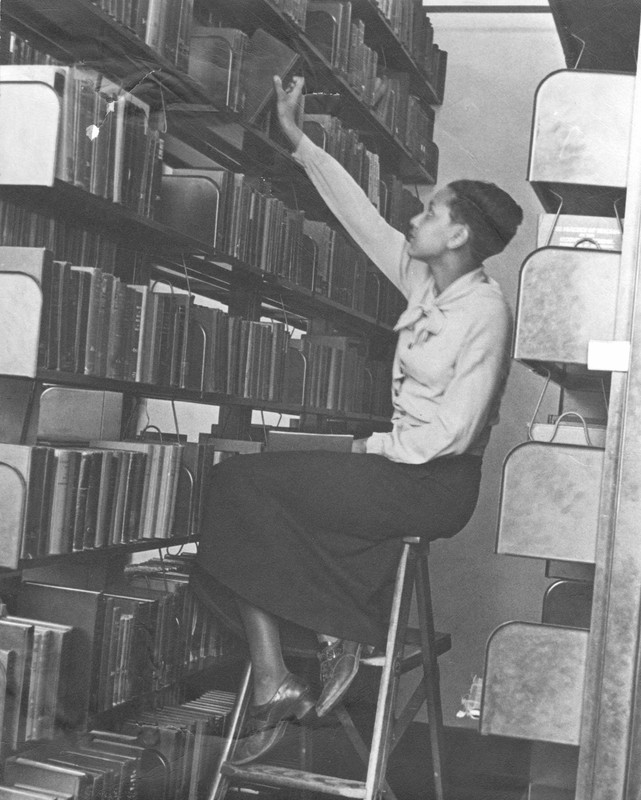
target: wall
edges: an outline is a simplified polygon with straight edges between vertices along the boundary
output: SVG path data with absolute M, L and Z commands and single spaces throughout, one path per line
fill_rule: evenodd
M 436 41 L 448 54 L 445 102 L 437 113 L 435 139 L 440 149 L 439 186 L 457 178 L 492 180 L 509 192 L 525 210 L 525 222 L 505 253 L 488 261 L 488 272 L 500 282 L 511 306 L 515 305 L 519 266 L 535 245 L 536 219 L 541 207 L 526 178 L 533 96 L 538 83 L 549 73 L 565 66 L 550 13 L 431 13 Z M 502 460 L 512 447 L 527 438 L 527 427 L 544 382 L 517 363 L 513 365 L 502 409 L 502 416 L 485 456 L 482 492 L 477 511 L 466 529 L 451 540 L 434 544 L 432 550 L 432 579 L 437 627 L 452 633 L 453 649 L 440 660 L 445 724 L 475 726 L 475 722 L 455 716 L 475 674 L 483 675 L 485 645 L 489 634 L 499 624 L 510 619 L 539 620 L 543 593 L 547 583 L 543 562 L 494 554 Z M 555 389 L 548 400 L 554 402 Z

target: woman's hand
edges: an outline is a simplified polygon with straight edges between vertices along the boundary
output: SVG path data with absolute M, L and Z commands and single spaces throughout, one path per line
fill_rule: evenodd
M 276 93 L 278 117 L 282 130 L 296 148 L 302 136 L 302 131 L 296 121 L 302 102 L 302 94 L 304 83 L 304 77 L 295 76 L 285 89 L 279 76 L 274 76 L 273 79 Z
M 361 439 L 354 439 L 352 443 L 352 447 L 351 452 L 354 453 L 359 453 L 364 454 L 367 452 L 366 447 L 367 438 L 363 438 Z

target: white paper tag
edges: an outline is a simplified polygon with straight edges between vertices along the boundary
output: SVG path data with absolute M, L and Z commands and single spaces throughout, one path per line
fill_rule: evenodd
M 589 340 L 588 347 L 587 366 L 589 370 L 613 372 L 627 372 L 629 368 L 630 354 L 630 342 L 626 341 L 613 341 Z

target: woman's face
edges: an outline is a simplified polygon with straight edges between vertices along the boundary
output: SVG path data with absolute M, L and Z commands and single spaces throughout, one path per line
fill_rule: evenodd
M 413 258 L 428 261 L 442 255 L 451 249 L 456 235 L 460 233 L 462 223 L 455 222 L 451 219 L 449 203 L 455 196 L 453 191 L 447 186 L 435 193 L 430 200 L 425 210 L 410 220 L 410 230 L 408 236 L 408 253 Z

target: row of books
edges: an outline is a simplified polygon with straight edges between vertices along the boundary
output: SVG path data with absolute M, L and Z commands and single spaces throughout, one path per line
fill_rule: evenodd
M 92 2 L 135 33 L 154 50 L 180 69 L 187 69 L 191 28 L 193 20 L 193 0 L 92 0 Z
M 341 41 L 336 33 L 334 18 L 328 9 L 334 6 L 349 17 L 350 3 L 312 0 L 306 33 L 319 47 L 336 71 L 342 74 L 366 106 L 372 108 L 394 136 L 408 147 L 415 120 L 421 121 L 420 135 L 428 142 L 432 140 L 434 111 L 410 93 L 410 75 L 379 66 L 377 53 L 364 44 L 365 27 L 362 21 L 347 24 L 350 41 Z M 266 32 L 259 29 L 250 37 L 240 29 L 219 27 L 199 27 L 194 30 L 189 72 L 202 83 L 218 108 L 237 112 L 250 122 L 255 122 L 267 106 L 271 91 L 267 85 L 257 98 L 254 89 L 258 76 L 268 71 L 286 74 L 296 66 L 296 53 Z M 358 147 L 356 156 L 360 162 L 374 157 L 365 150 L 354 132 L 329 131 L 329 125 L 338 126 L 336 118 L 331 122 L 308 115 L 315 114 L 320 99 L 315 95 L 306 99 L 306 120 L 322 123 L 328 137 L 347 136 L 355 141 L 349 143 L 348 152 Z M 365 177 L 362 163 L 353 171 L 349 158 L 338 158 L 360 183 L 360 173 Z M 416 154 L 423 164 L 428 160 L 419 150 Z
M 38 83 L 49 85 L 60 102 L 56 159 L 56 178 L 124 206 L 141 216 L 152 217 L 159 197 L 163 146 L 163 139 L 159 129 L 151 124 L 149 106 L 97 72 L 83 68 L 47 65 L 23 65 L 0 66 L 0 81 L 20 82 L 25 84 L 24 102 L 29 102 L 28 86 Z
M 359 135 L 356 131 L 344 124 L 340 118 L 332 114 L 318 113 L 304 113 L 303 129 L 312 141 L 335 157 L 366 193 L 373 204 L 379 209 L 381 203 L 380 194 L 381 169 L 379 155 L 368 150 L 360 139 Z
M 305 34 L 318 48 L 338 74 L 344 78 L 365 103 L 369 105 L 373 103 L 378 63 L 378 53 L 365 44 L 365 26 L 362 20 L 352 19 L 352 3 L 339 0 L 312 0 L 309 4 Z
M 174 531 L 174 518 L 182 451 L 179 445 L 136 442 L 98 441 L 85 448 L 0 443 L 0 462 L 14 469 L 25 479 L 26 495 L 22 531 L 13 531 L 15 541 L 6 542 L 2 557 L 2 566 L 15 566 L 16 556 L 25 559 L 109 546 L 145 539 L 169 539 Z
M 97 440 L 89 446 L 67 446 L 48 444 L 27 445 L 0 443 L 0 464 L 18 473 L 25 488 L 25 499 L 15 497 L 13 501 L 21 504 L 21 524 L 3 534 L 0 551 L 0 566 L 15 569 L 24 560 L 146 540 L 196 538 L 200 536 L 207 516 L 206 507 L 211 468 L 229 451 L 215 439 L 205 435 L 197 442 L 185 441 L 173 442 L 144 435 L 134 440 L 124 441 Z
M 220 251 L 268 273 L 328 297 L 344 306 L 378 318 L 377 292 L 368 292 L 367 285 L 370 270 L 362 253 L 347 237 L 324 222 L 308 219 L 303 211 L 289 208 L 273 194 L 271 184 L 267 180 L 225 170 L 175 169 L 163 178 L 161 220 L 190 235 L 205 238 Z M 411 218 L 422 210 L 422 204 L 396 176 L 386 176 L 375 183 L 367 177 L 371 198 L 394 227 L 405 231 Z M 371 164 L 379 164 L 374 153 Z M 334 151 L 341 158 L 341 150 L 336 147 Z M 346 148 L 342 148 L 342 156 L 346 156 Z M 328 146 L 332 138 L 323 142 Z
M 89 717 L 132 699 L 147 700 L 157 684 L 158 665 L 153 648 L 160 639 L 163 648 L 164 666 L 171 662 L 173 680 L 184 677 L 189 668 L 189 652 L 198 649 L 205 653 L 201 664 L 211 666 L 222 657 L 237 653 L 235 641 L 204 608 L 185 582 L 180 593 L 169 586 L 161 591 L 145 590 L 138 594 L 113 594 L 26 582 L 21 606 L 32 608 L 36 600 L 49 601 L 50 605 L 36 610 L 38 615 L 8 615 L 0 618 L 0 661 L 4 669 L 0 708 L 3 756 L 29 742 L 58 740 L 83 728 Z M 149 721 L 141 714 L 127 726 L 128 735 L 142 738 L 134 727 Z M 170 627 L 174 633 L 174 640 L 165 633 Z M 166 598 L 173 598 L 172 602 L 161 603 Z
M 363 340 L 354 337 L 308 334 L 292 344 L 299 350 L 305 362 L 304 395 L 305 404 L 315 409 L 370 414 L 376 416 L 389 416 L 391 412 L 390 390 L 391 382 L 391 367 L 389 362 L 369 358 Z
M 5 800 L 40 800 L 51 799 L 114 800 L 191 800 L 204 797 L 213 774 L 222 741 L 236 695 L 223 691 L 212 690 L 180 703 L 167 704 L 124 720 L 118 731 L 95 729 L 76 739 L 31 747 L 7 760 L 4 778 L 6 786 L 0 786 L 0 799 Z
M 352 3 L 347 0 L 311 0 L 309 4 L 305 34 L 315 44 L 338 73 L 344 77 L 365 102 L 371 105 L 376 91 L 376 79 L 383 64 L 379 62 L 378 54 L 365 44 L 366 28 L 362 20 L 356 19 Z M 391 29 L 401 43 L 405 46 L 417 67 L 424 75 L 437 83 L 440 90 L 443 86 L 446 55 L 433 41 L 433 29 L 420 0 L 383 0 L 379 4 L 381 11 L 389 20 Z
M 195 304 L 193 296 L 177 292 L 155 292 L 150 285 L 130 285 L 96 267 L 75 267 L 67 262 L 52 261 L 38 251 L 27 248 L 0 261 L 0 271 L 15 269 L 35 277 L 43 290 L 38 363 L 40 368 L 178 388 L 185 388 L 264 400 L 279 400 L 282 394 L 288 334 L 283 323 L 244 320 L 221 310 Z
M 434 122 L 435 116 L 432 108 L 424 104 L 410 93 L 410 82 L 408 73 L 387 69 L 381 73 L 373 112 L 385 125 L 412 153 L 418 162 L 427 165 L 437 151 L 433 142 Z M 420 136 L 423 144 L 422 150 L 416 146 Z
M 438 74 L 438 55 L 434 53 L 435 47 L 433 40 L 433 28 L 429 19 L 426 15 L 427 9 L 421 0 L 376 0 L 382 14 L 387 18 L 394 33 L 411 54 L 414 60 L 427 76 L 433 77 Z
M 113 273 L 117 266 L 135 275 L 135 269 L 141 258 L 138 254 L 122 247 L 117 240 L 107 232 L 86 228 L 76 222 L 51 213 L 45 213 L 0 196 L 0 246 L 11 247 L 30 247 L 45 248 L 55 254 L 57 258 L 76 264 L 89 264 L 94 265 L 109 273 Z
M 206 608 L 189 586 L 188 567 L 184 564 L 178 567 L 158 568 L 109 592 L 25 581 L 21 589 L 16 616 L 0 618 L 0 656 L 8 665 L 3 727 L 5 750 L 15 749 L 21 742 L 56 738 L 65 733 L 81 730 L 96 715 L 134 699 L 141 703 L 173 696 L 176 688 L 186 676 L 211 667 L 222 659 L 238 655 L 238 642 Z
M 174 601 L 170 606 L 174 614 L 173 620 L 167 616 L 170 625 L 174 625 L 175 630 L 170 639 L 175 645 L 166 646 L 159 642 L 153 651 L 158 654 L 154 661 L 156 682 L 155 692 L 180 682 L 186 675 L 202 672 L 221 660 L 236 657 L 239 652 L 240 641 L 214 616 L 210 613 L 190 587 L 189 580 L 195 557 L 194 553 L 185 552 L 175 555 L 167 553 L 161 558 L 153 558 L 141 563 L 130 564 L 126 569 L 125 595 L 129 593 L 154 599 L 173 597 Z M 221 458 L 230 457 L 230 453 L 216 452 Z M 164 632 L 159 629 L 156 634 L 160 636 Z

